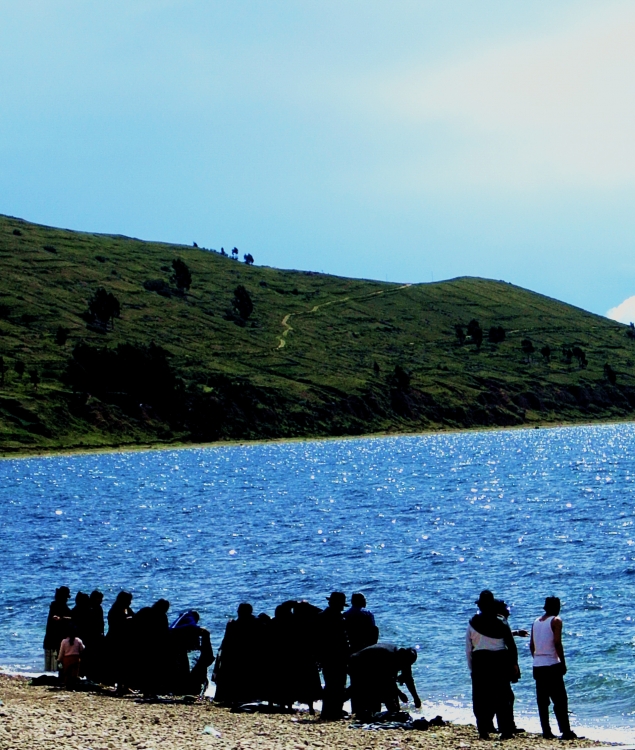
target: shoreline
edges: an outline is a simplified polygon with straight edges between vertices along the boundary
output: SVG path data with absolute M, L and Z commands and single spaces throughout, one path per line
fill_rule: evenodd
M 77 447 L 27 450 L 3 451 L 0 447 L 0 460 L 18 460 L 32 458 L 40 458 L 111 453 L 128 453 L 192 449 L 219 448 L 271 444 L 278 444 L 392 438 L 397 437 L 416 437 L 462 433 L 475 433 L 516 431 L 538 429 L 554 429 L 625 424 L 635 423 L 635 417 L 631 420 L 622 418 L 574 421 L 559 420 L 555 421 L 539 421 L 526 423 L 521 425 L 499 426 L 485 426 L 470 428 L 440 428 L 410 432 L 393 431 L 362 434 L 358 435 L 324 436 L 223 440 L 205 443 L 190 442 L 158 443 L 116 444 L 92 447 L 82 446 Z
M 157 703 L 137 702 L 134 696 L 119 698 L 108 692 L 70 692 L 55 688 L 29 685 L 26 677 L 0 674 L 0 749 L 26 747 L 33 750 L 56 750 L 61 747 L 77 750 L 120 750 L 135 748 L 139 750 L 252 750 L 382 750 L 396 748 L 419 750 L 484 747 L 473 725 L 451 724 L 422 731 L 395 729 L 371 731 L 350 728 L 351 720 L 338 722 L 321 722 L 305 713 L 232 713 L 205 700 L 184 701 L 178 698 Z M 503 743 L 492 737 L 492 744 L 513 750 L 563 747 L 560 740 L 544 740 L 541 735 L 526 733 Z M 566 743 L 566 747 L 608 747 L 599 741 L 580 740 Z

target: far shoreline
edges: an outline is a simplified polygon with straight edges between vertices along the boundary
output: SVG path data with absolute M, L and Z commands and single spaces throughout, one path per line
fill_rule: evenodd
M 171 443 L 127 443 L 98 446 L 93 447 L 80 445 L 66 448 L 62 447 L 48 450 L 43 449 L 7 451 L 0 449 L 0 461 L 81 455 L 148 452 L 155 451 L 220 448 L 272 444 L 300 443 L 392 438 L 399 437 L 418 437 L 462 433 L 480 433 L 517 431 L 537 429 L 556 429 L 580 427 L 603 426 L 635 423 L 635 417 L 631 420 L 621 417 L 615 419 L 542 421 L 530 422 L 520 425 L 498 426 L 482 426 L 470 428 L 451 427 L 417 431 L 390 431 L 355 435 L 295 437 L 223 440 L 203 443 L 178 441 Z

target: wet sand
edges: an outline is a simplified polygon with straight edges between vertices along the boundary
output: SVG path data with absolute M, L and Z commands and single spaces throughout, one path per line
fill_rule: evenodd
M 191 703 L 138 703 L 134 697 L 119 698 L 111 695 L 85 692 L 68 692 L 56 688 L 30 686 L 25 678 L 0 675 L 0 750 L 257 750 L 396 750 L 402 749 L 426 750 L 504 747 L 508 750 L 600 746 L 597 742 L 583 741 L 563 743 L 557 740 L 548 741 L 537 735 L 525 734 L 512 741 L 480 742 L 474 726 L 453 725 L 421 731 L 388 730 L 370 731 L 349 728 L 350 722 L 323 723 L 306 714 L 233 714 L 206 701 Z M 205 727 L 213 727 L 221 736 L 204 733 Z

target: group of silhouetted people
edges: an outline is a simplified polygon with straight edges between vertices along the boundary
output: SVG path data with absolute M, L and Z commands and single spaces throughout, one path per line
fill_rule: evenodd
M 287 601 L 277 606 L 273 617 L 263 613 L 255 617 L 251 604 L 240 603 L 236 618 L 229 621 L 216 660 L 208 631 L 199 625 L 199 615 L 190 610 L 168 624 L 169 601 L 162 599 L 133 613 L 131 593 L 119 592 L 108 613 L 106 634 L 101 592 L 94 591 L 90 596 L 78 591 L 73 609 L 68 606 L 70 590 L 64 586 L 58 588 L 50 606 L 44 643 L 46 671 L 60 670 L 61 684 L 73 689 L 82 675 L 92 682 L 116 686 L 121 694 L 135 688 L 150 698 L 165 694 L 202 694 L 207 686 L 207 669 L 215 662 L 212 678 L 216 684 L 215 701 L 233 707 L 262 702 L 288 710 L 296 703 L 306 704 L 313 714 L 315 701 L 322 700 L 322 720 L 343 719 L 345 700 L 350 697 L 354 714 L 362 720 L 373 716 L 384 705 L 389 712 L 399 711 L 399 700 L 408 700 L 398 685 L 407 686 L 417 707 L 421 705 L 410 668 L 417 658 L 416 650 L 379 642 L 379 630 L 362 594 L 353 594 L 348 610 L 344 592 L 332 592 L 324 610 L 305 601 Z M 190 668 L 189 652 L 199 651 L 196 663 Z
M 536 695 L 543 737 L 554 738 L 550 725 L 549 706 L 552 701 L 555 716 L 561 733 L 561 739 L 568 740 L 578 739 L 569 724 L 568 699 L 563 678 L 567 671 L 562 639 L 562 621 L 559 616 L 560 600 L 556 597 L 546 597 L 544 613 L 534 621 L 531 632 L 524 630 L 511 630 L 508 621 L 510 611 L 505 602 L 495 598 L 491 591 L 483 589 L 476 603 L 480 611 L 470 620 L 466 634 L 466 654 L 472 680 L 473 709 L 480 738 L 487 739 L 494 730 L 494 718 L 496 718 L 501 739 L 510 739 L 523 730 L 517 728 L 514 719 L 514 695 L 512 685 L 521 678 L 517 648 L 513 636 L 530 637 L 530 649 L 533 660 L 533 675 L 536 685 Z
M 385 705 L 388 711 L 397 711 L 399 699 L 407 700 L 397 685 L 402 681 L 411 692 L 416 705 L 420 704 L 410 669 L 417 657 L 415 649 L 403 649 L 387 643 L 379 643 L 379 632 L 373 615 L 366 607 L 366 600 L 360 592 L 352 595 L 350 608 L 346 610 L 346 595 L 341 592 L 333 592 L 328 598 L 326 608 L 322 609 L 305 601 L 287 601 L 276 607 L 273 619 L 264 613 L 255 617 L 251 604 L 243 603 L 238 608 L 237 618 L 228 622 L 212 678 L 217 683 L 215 701 L 228 706 L 264 701 L 289 709 L 295 702 L 308 705 L 311 712 L 315 701 L 322 699 L 321 719 L 338 720 L 344 716 L 343 705 L 348 696 L 351 700 L 353 711 L 358 718 L 370 717 Z M 325 683 L 321 686 L 320 670 Z
M 89 595 L 80 591 L 75 595 L 75 607 L 69 608 L 70 590 L 64 585 L 57 589 L 49 610 L 44 641 L 45 670 L 51 672 L 59 670 L 62 684 L 70 689 L 75 688 L 81 675 L 91 682 L 116 686 L 120 694 L 136 688 L 149 698 L 165 693 L 183 694 L 200 694 L 207 686 L 207 672 L 214 659 L 209 631 L 199 625 L 199 614 L 194 611 L 183 612 L 170 624 L 168 619 L 169 601 L 162 599 L 135 612 L 131 608 L 133 594 L 123 591 L 118 594 L 108 613 L 108 629 L 106 633 L 101 591 L 94 591 Z M 191 667 L 189 655 L 193 651 L 198 651 L 198 659 Z

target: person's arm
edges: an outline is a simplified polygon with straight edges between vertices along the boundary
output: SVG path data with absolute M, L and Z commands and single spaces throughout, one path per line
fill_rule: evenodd
M 562 665 L 562 675 L 566 674 L 567 670 L 563 646 L 562 643 L 562 635 L 563 621 L 558 617 L 554 617 L 551 622 L 551 626 L 554 637 L 554 646 Z
M 512 635 L 516 637 L 528 637 L 529 635 L 529 631 L 522 629 L 518 630 L 512 630 Z
M 534 656 L 535 650 L 535 646 L 533 634 L 533 623 L 532 625 L 531 634 L 529 648 L 530 646 L 530 652 L 532 657 Z
M 508 625 L 505 625 L 504 641 L 507 648 L 508 649 L 514 677 L 513 681 L 517 681 L 520 677 L 520 668 L 518 662 L 518 651 L 511 630 Z
M 417 692 L 415 683 L 412 674 L 411 669 L 407 669 L 402 671 L 402 679 L 403 683 L 407 688 L 411 694 L 414 704 L 416 708 L 421 708 L 421 701 L 419 697 Z
M 58 653 L 58 657 L 57 658 L 60 662 L 65 655 L 66 653 L 66 640 L 63 640 L 60 645 Z
M 466 640 L 465 644 L 466 652 L 466 658 L 469 671 L 472 672 L 472 649 L 471 630 L 471 626 L 468 625 L 466 633 Z

